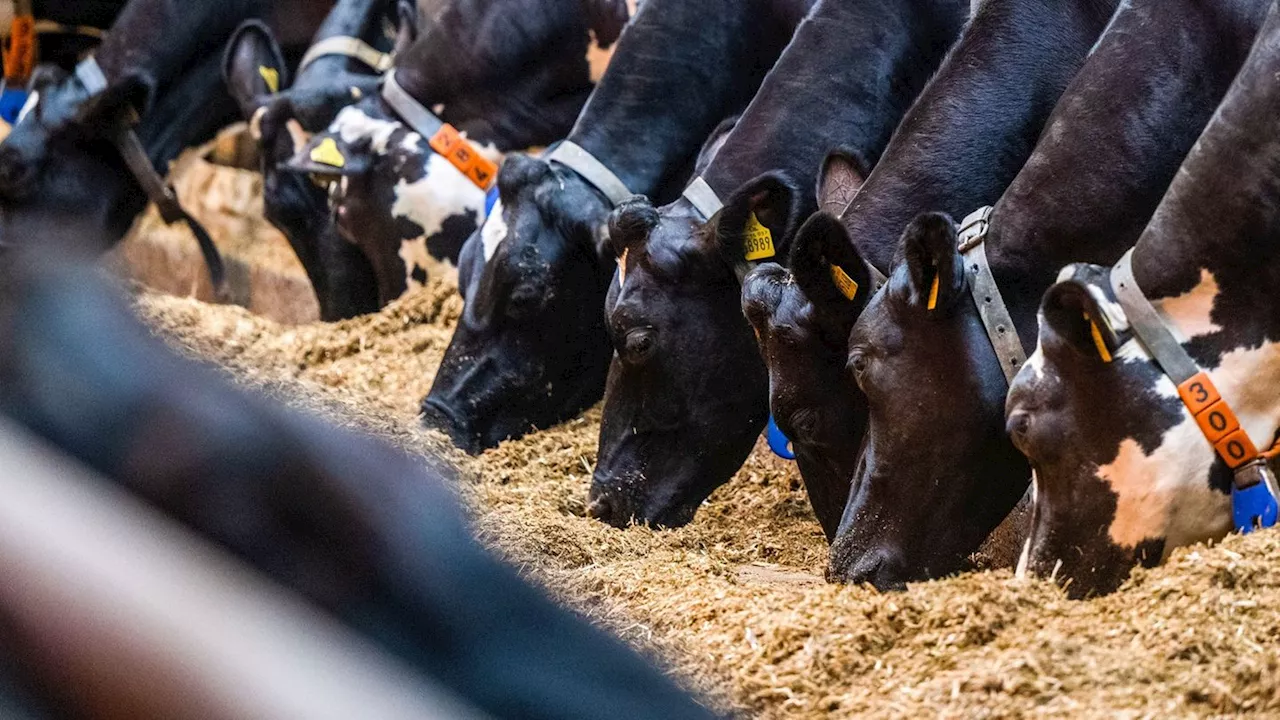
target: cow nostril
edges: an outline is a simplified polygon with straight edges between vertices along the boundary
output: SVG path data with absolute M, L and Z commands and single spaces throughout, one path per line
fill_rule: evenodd
M 612 510 L 609 500 L 605 496 L 601 496 L 590 501 L 586 511 L 588 517 L 606 521 L 610 515 Z
M 837 548 L 833 547 L 832 562 L 826 573 L 828 582 L 850 584 L 859 584 L 868 583 L 880 591 L 904 589 L 906 584 L 906 565 L 898 552 L 885 548 L 880 548 L 869 550 L 850 562 L 837 562 Z
M 447 404 L 434 396 L 428 396 L 422 403 L 421 411 L 422 421 L 427 427 L 436 429 L 446 433 L 455 444 L 469 454 L 477 454 L 482 450 L 468 423 Z

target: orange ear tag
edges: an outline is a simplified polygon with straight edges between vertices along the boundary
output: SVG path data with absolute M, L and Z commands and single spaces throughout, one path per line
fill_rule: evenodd
M 840 266 L 834 264 L 830 266 L 830 271 L 833 282 L 836 287 L 846 299 L 853 301 L 859 288 L 858 283 L 851 278 Z
M 447 160 L 479 187 L 487 190 L 497 172 L 497 165 L 479 155 L 454 127 L 446 123 L 428 141 L 431 148 Z
M 940 279 L 940 273 L 935 273 L 931 286 L 930 292 L 927 305 L 927 310 L 932 311 L 936 309 L 939 291 Z
M 619 287 L 620 289 L 625 282 L 626 270 L 626 265 L 629 248 L 625 248 L 623 253 L 617 260 L 619 275 Z
M 1084 313 L 1084 318 L 1089 324 L 1092 338 L 1101 359 L 1106 363 L 1112 362 L 1113 358 L 1108 348 L 1096 323 L 1088 313 Z
M 14 16 L 11 24 L 9 45 L 3 59 L 5 79 L 14 86 L 24 85 L 30 78 L 35 66 L 36 42 L 34 17 L 28 14 Z
M 744 256 L 746 261 L 754 261 L 774 257 L 776 253 L 770 230 L 761 223 L 753 211 L 749 215 L 744 231 Z

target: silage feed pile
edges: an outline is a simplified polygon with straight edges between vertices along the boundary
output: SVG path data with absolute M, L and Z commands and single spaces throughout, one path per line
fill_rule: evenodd
M 466 472 L 461 492 L 483 540 L 566 604 L 642 649 L 714 706 L 745 717 L 908 716 L 1011 717 L 1024 715 L 1170 717 L 1280 712 L 1280 573 L 1280 532 L 1265 532 L 1179 552 L 1167 566 L 1137 574 L 1120 592 L 1106 598 L 1076 603 L 1048 583 L 1015 580 L 1007 570 L 975 573 L 912 586 L 904 593 L 879 594 L 866 587 L 831 587 L 820 580 L 826 549 L 793 465 L 770 456 L 763 442 L 731 483 L 714 494 L 690 527 L 672 531 L 616 530 L 583 516 L 600 411 L 472 458 L 452 451 L 443 436 L 421 429 L 416 414 L 462 306 L 453 287 L 436 281 L 375 315 L 336 324 L 281 326 L 236 307 L 219 307 L 142 291 L 135 297 L 140 314 L 174 347 L 225 367 L 239 380 L 291 403 L 386 436 L 411 450 L 447 452 Z

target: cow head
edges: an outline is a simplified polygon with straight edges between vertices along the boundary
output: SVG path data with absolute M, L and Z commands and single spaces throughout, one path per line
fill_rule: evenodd
M 778 238 L 789 236 L 798 219 L 799 191 L 779 175 L 765 175 L 747 184 L 730 198 L 713 222 L 704 225 L 685 201 L 666 207 L 661 215 L 645 198 L 631 200 L 615 210 L 610 222 L 610 237 L 619 260 L 618 282 L 611 286 L 605 304 L 607 328 L 617 354 L 609 370 L 597 466 L 588 500 L 590 514 L 619 528 L 635 521 L 670 527 L 686 524 L 713 490 L 728 481 L 746 459 L 768 415 L 767 373 L 741 310 L 741 289 L 734 271 L 744 258 L 745 230 L 752 214 Z
M 566 134 L 592 87 L 587 51 L 592 42 L 611 43 L 627 19 L 622 0 L 600 0 L 601 8 L 584 16 L 580 2 L 540 0 L 546 11 L 514 13 L 501 4 L 471 3 L 489 10 L 464 11 L 454 8 L 437 18 L 438 27 L 399 60 L 396 77 L 405 88 L 445 121 L 456 126 L 481 154 L 496 164 L 508 150 L 548 143 Z M 462 245 L 484 219 L 485 193 L 429 145 L 429 140 L 407 128 L 380 94 L 376 93 L 345 110 L 289 164 L 292 169 L 309 173 L 328 172 L 341 178 L 330 197 L 341 234 L 361 247 L 374 266 L 384 303 L 435 273 L 456 265 Z M 344 159 L 342 169 L 323 168 L 310 160 L 320 146 L 336 147 Z
M 855 251 L 838 217 L 826 211 L 815 214 L 803 225 L 792 242 L 789 271 L 771 262 L 758 267 L 745 278 L 742 290 L 742 309 L 752 326 L 769 374 L 770 409 L 777 423 L 791 441 L 810 501 L 829 541 L 833 541 L 849 492 L 866 423 L 865 404 L 845 370 L 849 331 L 875 289 L 869 271 Z M 849 156 L 832 155 L 817 194 L 822 206 L 837 211 L 857 190 L 865 173 L 857 168 Z
M 427 422 L 448 432 L 458 446 L 474 453 L 538 427 L 544 428 L 577 415 L 601 396 L 608 365 L 609 348 L 600 309 L 613 269 L 612 258 L 604 249 L 608 206 L 603 197 L 575 173 L 559 165 L 515 153 L 506 162 L 498 178 L 499 198 L 480 232 L 468 239 L 460 257 L 459 286 L 466 306 L 422 409 Z
M 360 62 L 341 56 L 323 56 L 313 61 L 290 87 L 284 60 L 270 31 L 261 23 L 247 22 L 238 29 L 228 46 L 224 69 L 227 84 L 260 147 L 264 185 L 264 208 L 266 217 L 285 234 L 312 282 L 324 320 L 331 321 L 375 311 L 379 306 L 379 290 L 372 264 L 356 245 L 340 237 L 330 210 L 326 186 L 303 174 L 283 171 L 279 168 L 305 146 L 311 134 L 326 127 L 343 108 L 377 91 L 379 77 Z M 416 34 L 416 13 L 410 4 L 400 3 L 395 52 L 403 52 Z M 373 17 L 337 18 L 369 27 L 379 26 L 380 13 L 362 12 Z
M 959 569 L 1025 493 L 1026 466 L 1003 436 L 1002 404 L 1007 385 L 969 292 L 963 260 L 956 249 L 956 228 L 948 216 L 929 212 L 914 219 L 903 233 L 900 261 L 883 289 L 871 301 L 849 335 L 848 368 L 866 398 L 870 421 L 864 452 L 837 539 L 833 545 L 828 576 L 835 581 L 870 582 L 881 588 L 898 587 L 908 580 L 939 576 Z
M 77 77 L 52 66 L 43 66 L 32 80 L 32 94 L 10 134 L 0 145 L 0 212 L 4 219 L 0 231 L 0 246 L 18 243 L 33 228 L 55 217 L 74 218 L 76 223 L 108 229 L 109 236 L 120 238 L 146 202 L 140 188 L 131 181 L 122 183 L 116 178 L 122 161 L 112 142 L 116 130 L 134 110 L 142 114 L 150 108 L 155 92 L 155 82 L 143 72 L 130 72 L 112 78 L 107 90 L 92 96 Z
M 1031 532 L 1020 566 L 1040 576 L 1056 578 L 1075 598 L 1114 591 L 1136 565 L 1154 566 L 1174 547 L 1224 535 L 1231 527 L 1229 471 L 1215 453 L 1182 402 L 1175 387 L 1128 330 L 1128 319 L 1114 299 L 1106 268 L 1078 264 L 1067 268 L 1042 299 L 1038 348 L 1015 379 L 1007 400 L 1007 429 L 1015 445 L 1028 457 L 1034 470 L 1034 500 Z M 1276 373 L 1254 363 L 1265 347 L 1239 353 L 1210 374 L 1253 438 L 1272 437 L 1275 427 L 1257 403 L 1240 400 L 1247 382 L 1271 383 Z M 1211 317 L 1217 285 L 1208 274 L 1199 285 L 1177 301 L 1156 303 L 1188 339 L 1214 330 Z

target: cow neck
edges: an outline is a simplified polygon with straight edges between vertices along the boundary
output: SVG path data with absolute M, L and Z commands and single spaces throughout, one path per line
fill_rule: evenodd
M 392 72 L 385 75 L 380 93 L 383 99 L 401 120 L 426 140 L 430 148 L 453 165 L 480 189 L 487 191 L 496 177 L 497 165 L 484 157 L 451 125 L 442 121 L 439 117 L 404 90 L 397 81 L 397 72 Z
M 645 0 L 631 20 L 601 82 L 590 97 L 568 138 L 612 169 L 635 193 L 660 196 L 669 185 L 684 182 L 694 154 L 720 121 L 747 104 L 793 27 L 783 23 L 762 21 L 760 7 L 772 4 L 759 1 L 725 3 L 720 0 Z
M 994 204 L 1030 155 L 1043 124 L 1107 23 L 1117 0 L 1090 0 L 1062 3 L 1029 3 L 1018 0 L 985 0 L 946 60 L 903 119 L 880 160 L 842 217 L 862 255 L 874 266 L 887 273 L 891 269 L 904 227 L 919 213 L 936 209 L 960 218 L 982 206 Z M 1045 42 L 1046 27 L 1054 29 L 1054 42 Z
M 1009 309 L 1025 348 L 1036 345 L 1038 302 L 1062 267 L 1075 261 L 1111 265 L 1138 239 L 1182 161 L 1218 105 L 1249 50 L 1266 6 L 1257 0 L 1253 19 L 1233 19 L 1236 9 L 1209 10 L 1199 3 L 1176 0 L 1131 0 L 1117 15 L 1050 117 L 1043 140 L 996 205 L 987 242 L 992 273 L 1009 300 Z M 1146 90 L 1151 74 L 1163 73 L 1159 92 Z M 1099 153 L 1124 161 L 1098 163 Z M 1171 76 L 1164 70 L 1176 63 L 1180 70 Z M 1118 110 L 1114 98 L 1128 98 Z
M 380 21 L 385 3 L 381 0 L 339 0 L 318 29 L 313 43 L 306 53 L 298 68 L 300 76 L 317 61 L 323 58 L 336 57 L 355 60 L 360 70 L 372 70 L 379 73 L 385 72 L 394 63 L 391 53 L 378 47 L 386 44 Z

